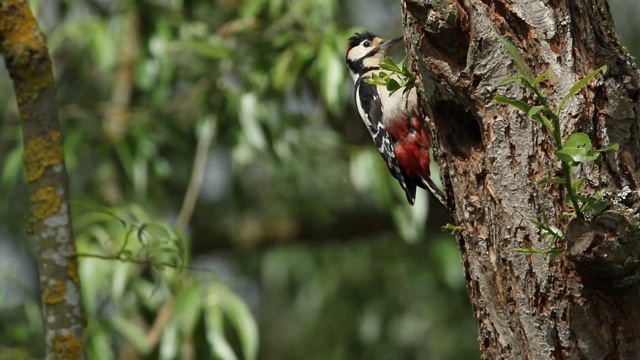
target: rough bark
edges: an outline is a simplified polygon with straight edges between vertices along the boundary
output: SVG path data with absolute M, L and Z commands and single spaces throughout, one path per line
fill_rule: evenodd
M 68 196 L 68 178 L 64 163 L 62 134 L 57 116 L 56 93 L 52 65 L 44 37 L 40 31 L 28 5 L 25 0 L 0 0 L 0 54 L 4 57 L 7 68 L 13 81 L 22 124 L 24 144 L 23 157 L 30 196 L 31 210 L 30 220 L 36 247 L 36 258 L 38 265 L 48 359 L 83 359 L 82 336 L 83 329 L 80 305 L 80 288 Z
M 448 209 L 454 222 L 464 229 L 458 239 L 474 311 L 479 323 L 479 343 L 485 359 L 640 359 L 640 293 L 638 289 L 638 271 L 640 242 L 637 215 L 638 195 L 639 130 L 637 104 L 640 74 L 627 52 L 620 44 L 606 0 L 404 0 L 403 5 L 407 50 L 413 66 L 419 75 L 422 106 L 429 116 L 428 124 L 434 135 L 434 148 L 448 196 Z M 607 154 L 601 164 L 584 165 L 575 169 L 575 175 L 586 179 L 584 193 L 605 189 L 614 205 L 604 213 L 584 220 L 564 217 L 566 192 L 560 184 L 538 185 L 538 180 L 559 175 L 562 166 L 555 158 L 553 138 L 516 108 L 495 104 L 494 97 L 498 94 L 535 103 L 531 94 L 516 84 L 496 89 L 493 84 L 516 73 L 516 69 L 498 36 L 503 36 L 516 45 L 536 75 L 551 72 L 556 76 L 542 84 L 552 104 L 557 104 L 572 85 L 591 71 L 605 64 L 610 68 L 607 74 L 592 81 L 568 103 L 561 117 L 564 138 L 577 131 L 587 132 L 596 148 L 613 142 L 620 143 L 620 151 Z M 553 260 L 548 256 L 517 253 L 514 249 L 526 247 L 545 248 L 546 243 L 530 219 L 540 219 L 543 213 L 566 232 L 566 252 Z

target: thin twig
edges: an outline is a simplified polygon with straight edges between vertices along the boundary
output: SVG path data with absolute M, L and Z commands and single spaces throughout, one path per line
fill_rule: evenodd
M 78 253 L 74 256 L 79 257 L 92 258 L 104 260 L 115 261 L 119 261 L 138 265 L 149 266 L 153 265 L 175 269 L 184 269 L 192 271 L 203 272 L 216 273 L 209 269 L 205 269 L 192 267 L 188 266 L 176 265 L 171 263 L 159 262 L 154 262 L 147 260 L 138 259 L 132 258 L 126 258 L 116 255 L 106 255 L 96 254 L 82 253 Z
M 215 136 L 216 130 L 216 121 L 214 117 L 208 115 L 203 123 L 198 141 L 193 168 L 188 188 L 185 194 L 181 210 L 176 221 L 176 227 L 180 229 L 186 229 L 194 210 L 198 195 L 200 191 L 204 177 L 207 161 L 209 149 Z

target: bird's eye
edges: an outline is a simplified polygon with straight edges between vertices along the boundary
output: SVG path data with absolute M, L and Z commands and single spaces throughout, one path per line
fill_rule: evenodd
M 363 44 L 364 47 L 369 47 L 371 45 L 370 41 L 366 40 L 368 41 L 364 41 Z

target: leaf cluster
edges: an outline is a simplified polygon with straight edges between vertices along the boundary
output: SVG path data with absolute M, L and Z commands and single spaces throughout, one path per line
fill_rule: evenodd
M 240 298 L 208 272 L 198 273 L 199 277 L 212 277 L 208 282 L 198 281 L 185 270 L 189 269 L 184 240 L 180 231 L 150 218 L 140 206 L 122 208 L 88 211 L 77 217 L 80 275 L 83 286 L 83 306 L 90 321 L 87 329 L 86 348 L 92 358 L 116 358 L 111 348 L 104 343 L 110 337 L 112 332 L 117 334 L 141 355 L 150 356 L 154 353 L 160 353 L 165 358 L 185 358 L 184 347 L 179 344 L 190 343 L 196 345 L 200 354 L 208 358 L 227 359 L 238 359 L 238 351 L 230 342 L 228 333 L 231 328 L 239 342 L 243 359 L 256 359 L 258 350 L 258 328 L 251 312 Z M 104 299 L 110 299 L 110 316 L 102 316 Z M 145 313 L 156 314 L 154 318 L 143 317 Z
M 403 89 L 403 94 L 405 94 L 411 90 L 415 85 L 416 78 L 412 71 L 406 66 L 406 56 L 400 63 L 396 63 L 391 57 L 385 57 L 379 64 L 380 68 L 390 72 L 381 71 L 377 73 L 373 73 L 371 77 L 365 79 L 365 82 L 380 86 L 385 86 L 388 91 L 392 94 L 401 89 Z
M 602 191 L 592 194 L 585 194 L 580 191 L 586 179 L 576 179 L 573 174 L 572 168 L 581 164 L 598 162 L 603 152 L 618 150 L 620 145 L 613 143 L 599 149 L 594 149 L 591 140 L 587 134 L 580 132 L 572 134 L 567 140 L 563 141 L 563 134 L 560 124 L 561 116 L 567 102 L 581 90 L 591 80 L 599 74 L 606 74 L 607 66 L 603 66 L 593 71 L 575 83 L 563 97 L 557 106 L 552 105 L 544 94 L 540 84 L 550 78 L 550 74 L 535 76 L 524 60 L 521 53 L 514 45 L 504 38 L 500 38 L 509 55 L 513 60 L 518 71 L 517 75 L 504 79 L 494 85 L 498 87 L 513 83 L 521 84 L 534 95 L 536 102 L 533 106 L 526 101 L 499 95 L 495 97 L 495 101 L 500 104 L 511 105 L 524 112 L 531 121 L 540 125 L 553 137 L 556 148 L 555 155 L 562 165 L 564 176 L 543 179 L 539 184 L 556 183 L 563 184 L 567 192 L 567 205 L 574 210 L 562 213 L 567 216 L 575 216 L 584 219 L 586 213 L 591 214 L 601 212 L 610 205 L 604 198 Z M 563 239 L 564 235 L 557 227 L 549 225 L 547 221 L 542 222 L 535 220 L 530 220 L 540 230 L 543 237 L 549 237 L 553 239 L 551 247 L 555 247 L 557 241 Z M 556 249 L 547 250 L 527 249 L 519 249 L 520 252 L 555 254 Z

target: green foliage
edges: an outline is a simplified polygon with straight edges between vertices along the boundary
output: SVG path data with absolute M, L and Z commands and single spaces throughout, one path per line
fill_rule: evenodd
M 256 323 L 243 301 L 212 275 L 208 284 L 196 283 L 188 271 L 184 240 L 178 231 L 164 224 L 151 220 L 141 207 L 133 206 L 128 208 L 86 212 L 76 217 L 77 237 L 84 307 L 89 320 L 86 339 L 86 352 L 93 358 L 117 358 L 109 343 L 110 332 L 116 332 L 140 355 L 147 356 L 157 352 L 161 358 L 185 358 L 183 344 L 192 343 L 202 357 L 228 359 L 257 359 L 258 340 Z M 238 355 L 227 339 L 228 335 L 223 329 L 228 325 L 239 339 L 242 358 Z M 199 343 L 195 331 L 200 326 L 204 328 L 209 347 Z M 103 299 L 111 299 L 111 315 L 105 316 Z M 145 311 L 157 314 L 155 319 L 142 316 Z M 148 330 L 157 324 L 165 324 L 155 332 Z
M 531 223 L 535 225 L 540 230 L 540 234 L 543 239 L 547 241 L 546 249 L 538 249 L 530 247 L 522 248 L 516 248 L 514 251 L 529 254 L 534 254 L 551 255 L 552 259 L 560 254 L 566 249 L 557 247 L 558 242 L 564 240 L 564 232 L 555 226 L 548 224 L 548 219 L 543 215 L 543 222 L 536 219 L 530 219 Z
M 395 63 L 393 59 L 389 57 L 385 57 L 379 64 L 380 68 L 390 72 L 381 71 L 377 73 L 373 73 L 371 77 L 365 79 L 365 82 L 380 86 L 384 86 L 390 91 L 391 95 L 400 89 L 403 89 L 403 94 L 405 94 L 411 90 L 415 85 L 415 76 L 411 70 L 406 65 L 406 57 L 399 63 Z
M 461 226 L 457 226 L 453 224 L 448 223 L 440 228 L 444 231 L 450 232 L 451 235 L 457 235 L 461 233 L 463 229 Z
M 561 161 L 564 174 L 563 178 L 556 177 L 542 180 L 539 184 L 556 183 L 563 184 L 567 192 L 567 205 L 574 209 L 570 212 L 565 212 L 566 215 L 575 216 L 584 219 L 585 213 L 590 214 L 597 213 L 609 207 L 609 202 L 605 200 L 602 192 L 590 195 L 579 193 L 585 179 L 575 179 L 571 168 L 581 164 L 595 162 L 600 160 L 601 153 L 608 151 L 618 151 L 618 144 L 612 144 L 600 149 L 593 149 L 591 140 L 587 134 L 578 132 L 571 135 L 566 141 L 562 141 L 562 130 L 560 126 L 560 120 L 565 104 L 591 80 L 597 75 L 606 73 L 607 67 L 603 66 L 593 71 L 574 84 L 556 107 L 550 104 L 540 87 L 540 83 L 549 77 L 547 73 L 534 78 L 533 73 L 524 60 L 518 49 L 505 38 L 500 38 L 510 56 L 513 60 L 518 71 L 518 75 L 503 80 L 497 83 L 495 87 L 503 86 L 512 83 L 520 84 L 532 92 L 539 104 L 530 106 L 526 101 L 500 96 L 495 97 L 496 103 L 511 105 L 526 113 L 532 121 L 541 125 L 552 135 L 556 146 L 555 154 L 557 159 Z M 554 254 L 557 249 L 553 249 L 558 241 L 564 238 L 562 232 L 554 226 L 550 226 L 536 220 L 531 221 L 540 230 L 543 237 L 551 236 L 553 240 L 550 246 L 550 250 L 524 249 L 518 249 L 522 252 Z

